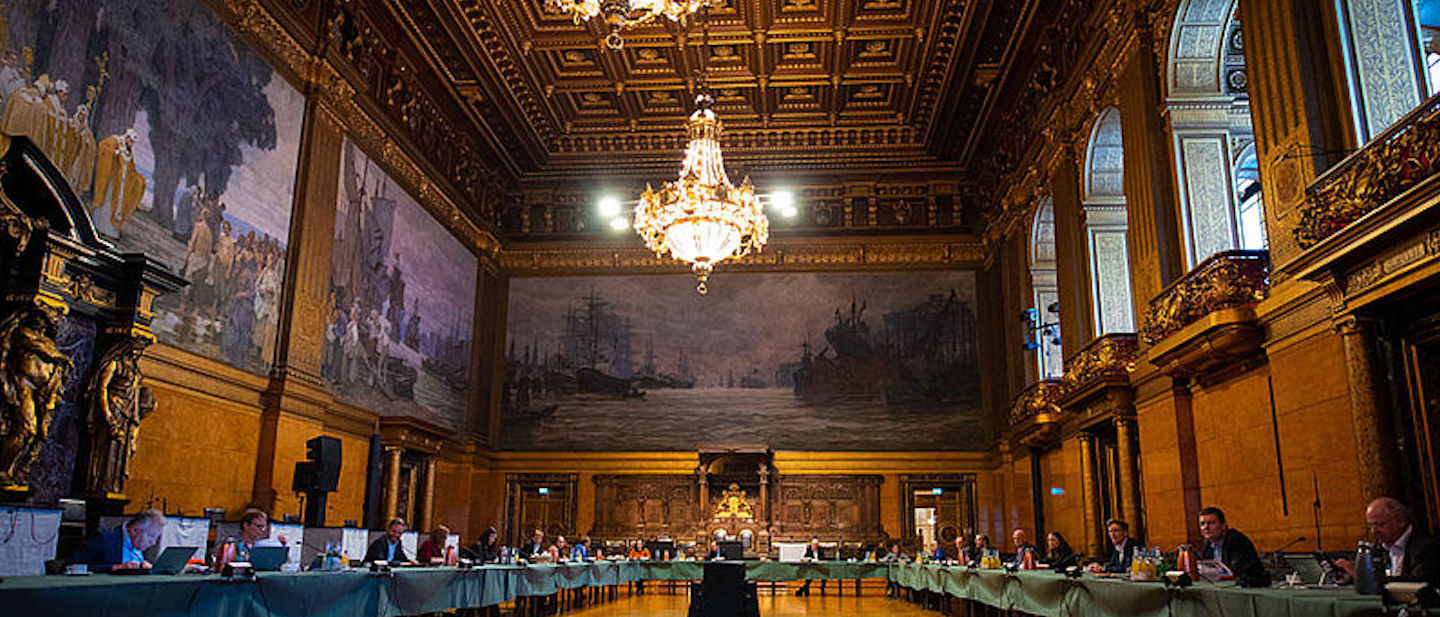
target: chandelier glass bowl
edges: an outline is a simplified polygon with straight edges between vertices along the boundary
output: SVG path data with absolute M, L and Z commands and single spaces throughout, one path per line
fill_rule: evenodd
M 696 98 L 697 109 L 685 123 L 688 141 L 682 168 L 677 180 L 664 183 L 658 190 L 648 185 L 635 209 L 633 226 L 650 250 L 662 257 L 667 255 L 690 265 L 698 280 L 697 291 L 704 295 L 707 291 L 707 281 L 715 266 L 727 260 L 737 260 L 752 252 L 758 252 L 768 240 L 769 222 L 748 178 L 738 187 L 732 184 L 725 170 L 719 139 L 722 127 L 720 120 L 711 108 L 713 100 L 707 93 Z

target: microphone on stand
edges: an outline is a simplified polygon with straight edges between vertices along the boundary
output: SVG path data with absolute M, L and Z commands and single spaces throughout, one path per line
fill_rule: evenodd
M 1284 544 L 1280 547 L 1269 553 L 1270 570 L 1277 573 L 1281 573 L 1285 572 L 1289 569 L 1283 558 L 1283 554 L 1285 550 L 1292 547 L 1297 544 L 1306 540 L 1305 536 L 1299 536 Z

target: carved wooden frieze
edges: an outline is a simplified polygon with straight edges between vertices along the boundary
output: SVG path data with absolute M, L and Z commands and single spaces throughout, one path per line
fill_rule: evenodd
M 678 475 L 644 474 L 640 475 L 595 475 L 594 480 L 596 493 L 595 506 L 595 523 L 591 535 L 608 539 L 633 538 L 652 538 L 662 534 L 677 538 L 694 536 L 699 530 L 702 509 L 697 503 L 699 488 L 695 475 Z
M 820 536 L 825 538 L 854 540 L 878 538 L 880 533 L 880 487 L 883 477 L 875 475 L 782 475 L 778 477 L 772 502 L 772 534 L 776 540 L 805 540 L 812 536 Z

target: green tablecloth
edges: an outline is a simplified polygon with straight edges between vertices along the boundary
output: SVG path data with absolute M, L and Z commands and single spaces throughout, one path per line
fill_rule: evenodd
M 697 580 L 703 576 L 703 562 L 639 562 L 514 566 L 487 566 L 470 570 L 446 568 L 401 569 L 386 577 L 356 572 L 261 573 L 255 582 L 229 583 L 217 576 L 156 576 L 18 577 L 0 581 L 0 612 L 7 616 L 53 615 L 62 617 L 317 616 L 395 617 L 493 605 L 524 596 L 549 595 L 563 589 L 614 585 L 643 580 Z M 947 594 L 1003 609 L 1044 616 L 1076 615 L 1093 616 L 1118 615 L 1149 617 L 1357 617 L 1383 614 L 1378 600 L 1345 590 L 1244 589 L 1229 585 L 1201 584 L 1173 591 L 1157 583 L 1140 583 L 1088 576 L 1071 580 L 1050 572 L 1008 572 L 912 564 L 892 566 L 872 563 L 828 562 L 802 563 L 746 562 L 747 579 L 770 581 L 887 577 L 901 586 Z
M 902 587 L 950 595 L 1007 610 L 1042 616 L 1082 615 L 1089 616 L 1123 615 L 1129 617 L 1307 617 L 1359 617 L 1385 614 L 1378 598 L 1357 595 L 1352 590 L 1264 589 L 1244 589 L 1231 584 L 1199 584 L 1183 589 L 1170 589 L 1159 583 L 1137 583 L 1122 579 L 1085 576 L 1076 580 L 1047 571 L 1011 572 L 930 565 L 907 564 L 891 567 L 889 579 Z

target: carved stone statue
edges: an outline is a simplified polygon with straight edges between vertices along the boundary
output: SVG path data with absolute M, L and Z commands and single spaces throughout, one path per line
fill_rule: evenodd
M 90 406 L 89 422 L 90 450 L 86 488 L 93 493 L 123 494 L 125 480 L 129 477 L 129 464 L 135 448 L 140 423 L 155 407 L 148 388 L 141 386 L 142 376 L 138 362 L 149 342 L 146 338 L 130 337 L 117 342 L 102 357 L 88 387 Z
M 0 395 L 0 471 L 0 486 L 22 486 L 28 484 L 29 470 L 47 437 L 52 411 L 60 401 L 65 383 L 73 364 L 59 349 L 54 340 L 58 318 L 56 311 L 48 307 L 28 306 L 13 311 L 0 321 Z

